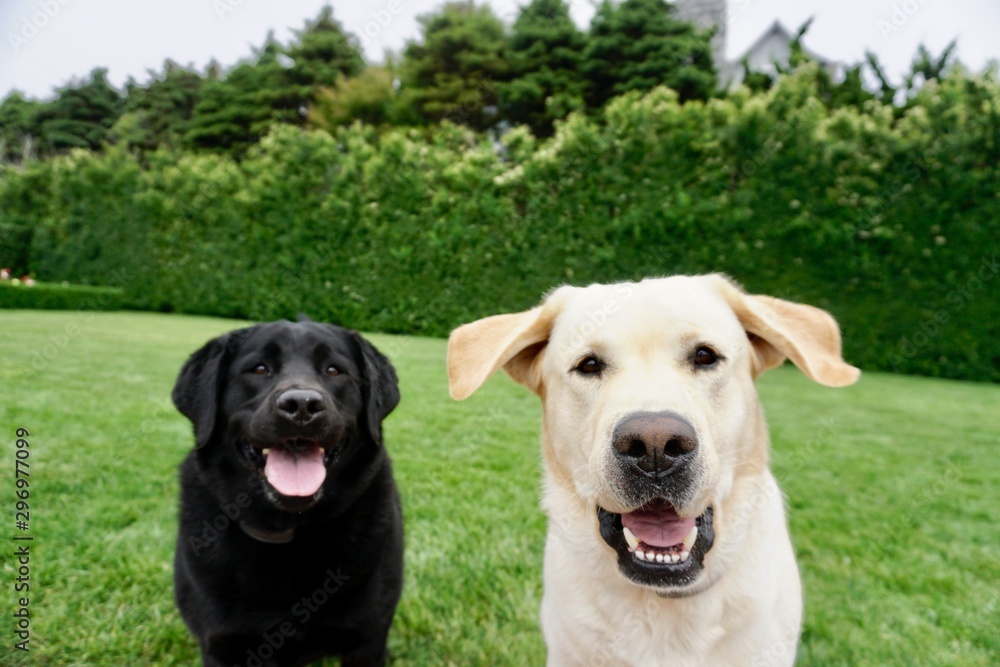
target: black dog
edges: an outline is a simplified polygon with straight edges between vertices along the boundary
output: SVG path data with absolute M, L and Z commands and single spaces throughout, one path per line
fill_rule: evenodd
M 231 332 L 213 340 L 191 356 L 182 369 L 172 394 L 176 407 L 195 424 L 196 447 L 180 466 L 181 498 L 179 536 L 175 556 L 175 598 L 183 618 L 199 642 L 205 666 L 302 666 L 325 656 L 341 655 L 343 666 L 382 665 L 386 658 L 386 639 L 402 587 L 402 513 L 389 458 L 382 445 L 381 422 L 399 402 L 397 378 L 388 360 L 356 332 L 310 321 L 279 321 Z

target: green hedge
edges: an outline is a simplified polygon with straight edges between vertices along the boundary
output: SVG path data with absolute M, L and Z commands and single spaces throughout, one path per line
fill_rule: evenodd
M 30 252 L 32 241 L 33 230 L 30 226 L 9 224 L 0 224 L 0 268 L 9 269 L 14 276 L 21 276 L 28 272 L 31 264 L 30 259 Z
M 0 309 L 86 310 L 109 311 L 122 309 L 124 292 L 121 288 L 49 284 L 40 283 L 30 287 L 5 282 L 0 282 Z
M 461 322 L 492 313 L 529 307 L 555 284 L 621 280 L 683 272 L 726 271 L 752 291 L 815 304 L 833 312 L 843 326 L 847 359 L 865 368 L 980 380 L 1000 380 L 1000 323 L 994 266 L 1000 230 L 1000 86 L 995 79 L 957 73 L 926 85 L 905 112 L 876 103 L 830 111 L 819 99 L 815 70 L 807 66 L 766 93 L 680 105 L 669 89 L 624 96 L 611 104 L 602 120 L 572 115 L 548 141 L 538 142 L 523 128 L 509 132 L 499 153 L 488 139 L 448 125 L 430 132 L 398 130 L 381 135 L 360 125 L 329 134 L 278 126 L 240 164 L 221 156 L 161 152 L 146 156 L 143 164 L 119 147 L 98 155 L 81 151 L 19 171 L 0 171 L 0 224 L 33 224 L 32 269 L 41 279 L 123 287 L 126 307 L 262 319 L 305 313 L 367 330 L 442 335 Z

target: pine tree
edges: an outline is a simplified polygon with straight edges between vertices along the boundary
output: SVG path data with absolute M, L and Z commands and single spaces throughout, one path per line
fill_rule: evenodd
M 269 34 L 263 48 L 256 52 L 257 59 L 252 75 L 256 80 L 256 90 L 250 85 L 246 91 L 248 105 L 257 106 L 250 132 L 255 135 L 265 134 L 272 123 L 279 122 L 294 124 L 302 124 L 305 118 L 308 90 L 306 86 L 297 85 L 291 74 L 294 63 L 287 50 L 273 38 L 273 34 Z
M 46 155 L 61 152 L 73 148 L 96 149 L 104 142 L 111 127 L 124 110 L 123 96 L 106 81 L 107 69 L 96 69 L 91 72 L 89 81 L 72 83 L 58 90 L 56 98 L 39 109 L 37 116 L 41 142 L 40 154 Z
M 717 83 L 711 53 L 711 31 L 700 31 L 693 24 L 673 18 L 673 6 L 662 0 L 624 0 L 620 5 L 604 0 L 592 20 L 589 38 L 584 54 L 583 70 L 589 82 L 587 100 L 590 107 L 602 107 L 610 98 L 632 90 L 649 90 L 659 85 L 665 85 L 677 91 L 681 100 L 706 99 L 715 93 Z
M 940 79 L 952 64 L 952 59 L 958 40 L 952 40 L 938 57 L 934 57 L 926 46 L 921 43 L 918 47 L 918 52 L 911 65 L 911 72 L 906 77 L 904 83 L 907 92 L 915 92 L 923 82 L 933 79 Z
M 223 78 L 208 79 L 201 90 L 190 121 L 184 135 L 184 142 L 194 147 L 227 150 L 252 139 L 251 125 L 257 120 L 259 110 L 255 104 L 250 104 L 258 91 L 258 79 L 253 71 L 253 65 L 244 63 L 236 67 Z
M 142 150 L 151 150 L 164 145 L 176 146 L 180 144 L 185 130 L 192 117 L 204 79 L 195 71 L 183 67 L 168 59 L 164 64 L 162 73 L 151 72 L 151 81 L 144 87 L 130 81 L 126 86 L 129 112 L 119 119 L 115 127 L 116 138 Z
M 226 150 L 238 150 L 257 141 L 273 122 L 301 122 L 300 98 L 288 84 L 286 72 L 289 61 L 281 45 L 269 34 L 262 48 L 255 50 L 254 58 L 239 64 L 222 77 L 216 72 L 210 73 L 202 87 L 184 136 L 185 142 L 195 147 Z
M 316 19 L 307 22 L 304 29 L 296 32 L 296 36 L 289 48 L 283 48 L 270 35 L 264 48 L 259 54 L 257 65 L 262 84 L 257 100 L 262 110 L 262 121 L 255 123 L 255 133 L 263 133 L 271 122 L 277 121 L 299 125 L 305 123 L 308 110 L 321 90 L 335 85 L 340 78 L 354 76 L 364 69 L 365 63 L 358 41 L 352 34 L 345 33 L 340 23 L 334 19 L 332 9 L 327 5 Z
M 270 33 L 261 48 L 256 50 L 252 59 L 236 66 L 224 76 L 208 73 L 184 139 L 190 144 L 202 148 L 233 150 L 254 142 L 275 122 L 304 125 L 310 107 L 322 89 L 335 86 L 340 78 L 354 76 L 364 70 L 364 60 L 357 39 L 345 31 L 333 17 L 332 9 L 326 6 L 315 20 L 308 22 L 303 30 L 297 32 L 292 44 L 286 49 Z
M 326 5 L 316 19 L 308 22 L 303 30 L 295 32 L 296 36 L 287 53 L 294 63 L 288 71 L 289 81 L 300 87 L 299 93 L 305 105 L 318 95 L 318 89 L 333 86 L 340 77 L 351 77 L 359 75 L 365 69 L 365 62 L 358 39 L 353 35 L 345 32 L 341 24 L 333 18 L 333 9 Z
M 565 0 L 533 0 L 530 4 L 523 7 L 513 25 L 508 43 L 507 58 L 510 68 L 508 80 L 498 85 L 502 114 L 513 124 L 528 124 L 537 137 L 552 135 L 554 120 L 562 118 L 571 111 L 582 107 L 586 83 L 580 71 L 585 38 L 572 21 Z
M 410 42 L 404 51 L 401 67 L 403 98 L 424 121 L 437 122 L 446 119 L 481 131 L 497 123 L 497 82 L 506 78 L 508 69 L 504 56 L 506 42 L 504 25 L 487 5 L 478 6 L 471 2 L 452 2 L 445 4 L 438 12 L 419 17 L 423 33 L 421 42 Z
M 0 162 L 23 163 L 34 155 L 40 134 L 37 117 L 42 104 L 36 101 L 25 98 L 20 92 L 14 90 L 0 103 Z

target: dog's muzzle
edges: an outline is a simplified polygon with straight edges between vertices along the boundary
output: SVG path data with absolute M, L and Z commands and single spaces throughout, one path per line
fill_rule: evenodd
M 694 462 L 698 453 L 699 441 L 696 429 L 687 419 L 676 413 L 666 412 L 638 412 L 625 416 L 617 425 L 612 436 L 613 460 L 618 471 L 619 495 L 633 510 L 619 515 L 597 507 L 602 538 L 617 552 L 620 571 L 633 582 L 657 588 L 663 594 L 683 595 L 682 589 L 694 582 L 703 569 L 705 556 L 714 541 L 711 507 L 696 518 L 681 517 L 676 508 L 685 506 L 693 494 Z

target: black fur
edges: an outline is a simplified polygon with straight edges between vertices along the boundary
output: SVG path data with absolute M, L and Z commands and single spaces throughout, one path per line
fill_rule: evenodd
M 176 407 L 194 423 L 196 446 L 180 466 L 181 498 L 179 534 L 175 556 L 175 597 L 182 616 L 200 645 L 205 666 L 299 666 L 326 656 L 341 656 L 344 666 L 382 665 L 385 661 L 387 635 L 402 587 L 402 513 L 388 455 L 382 445 L 382 421 L 400 401 L 396 376 L 389 361 L 357 333 L 328 324 L 280 321 L 231 332 L 205 344 L 183 366 L 172 394 Z M 304 441 L 323 447 L 326 478 L 313 497 L 283 496 L 266 480 L 261 465 L 263 447 L 295 446 Z M 325 408 L 306 424 L 295 423 L 276 407 L 279 396 L 291 389 L 310 391 Z

